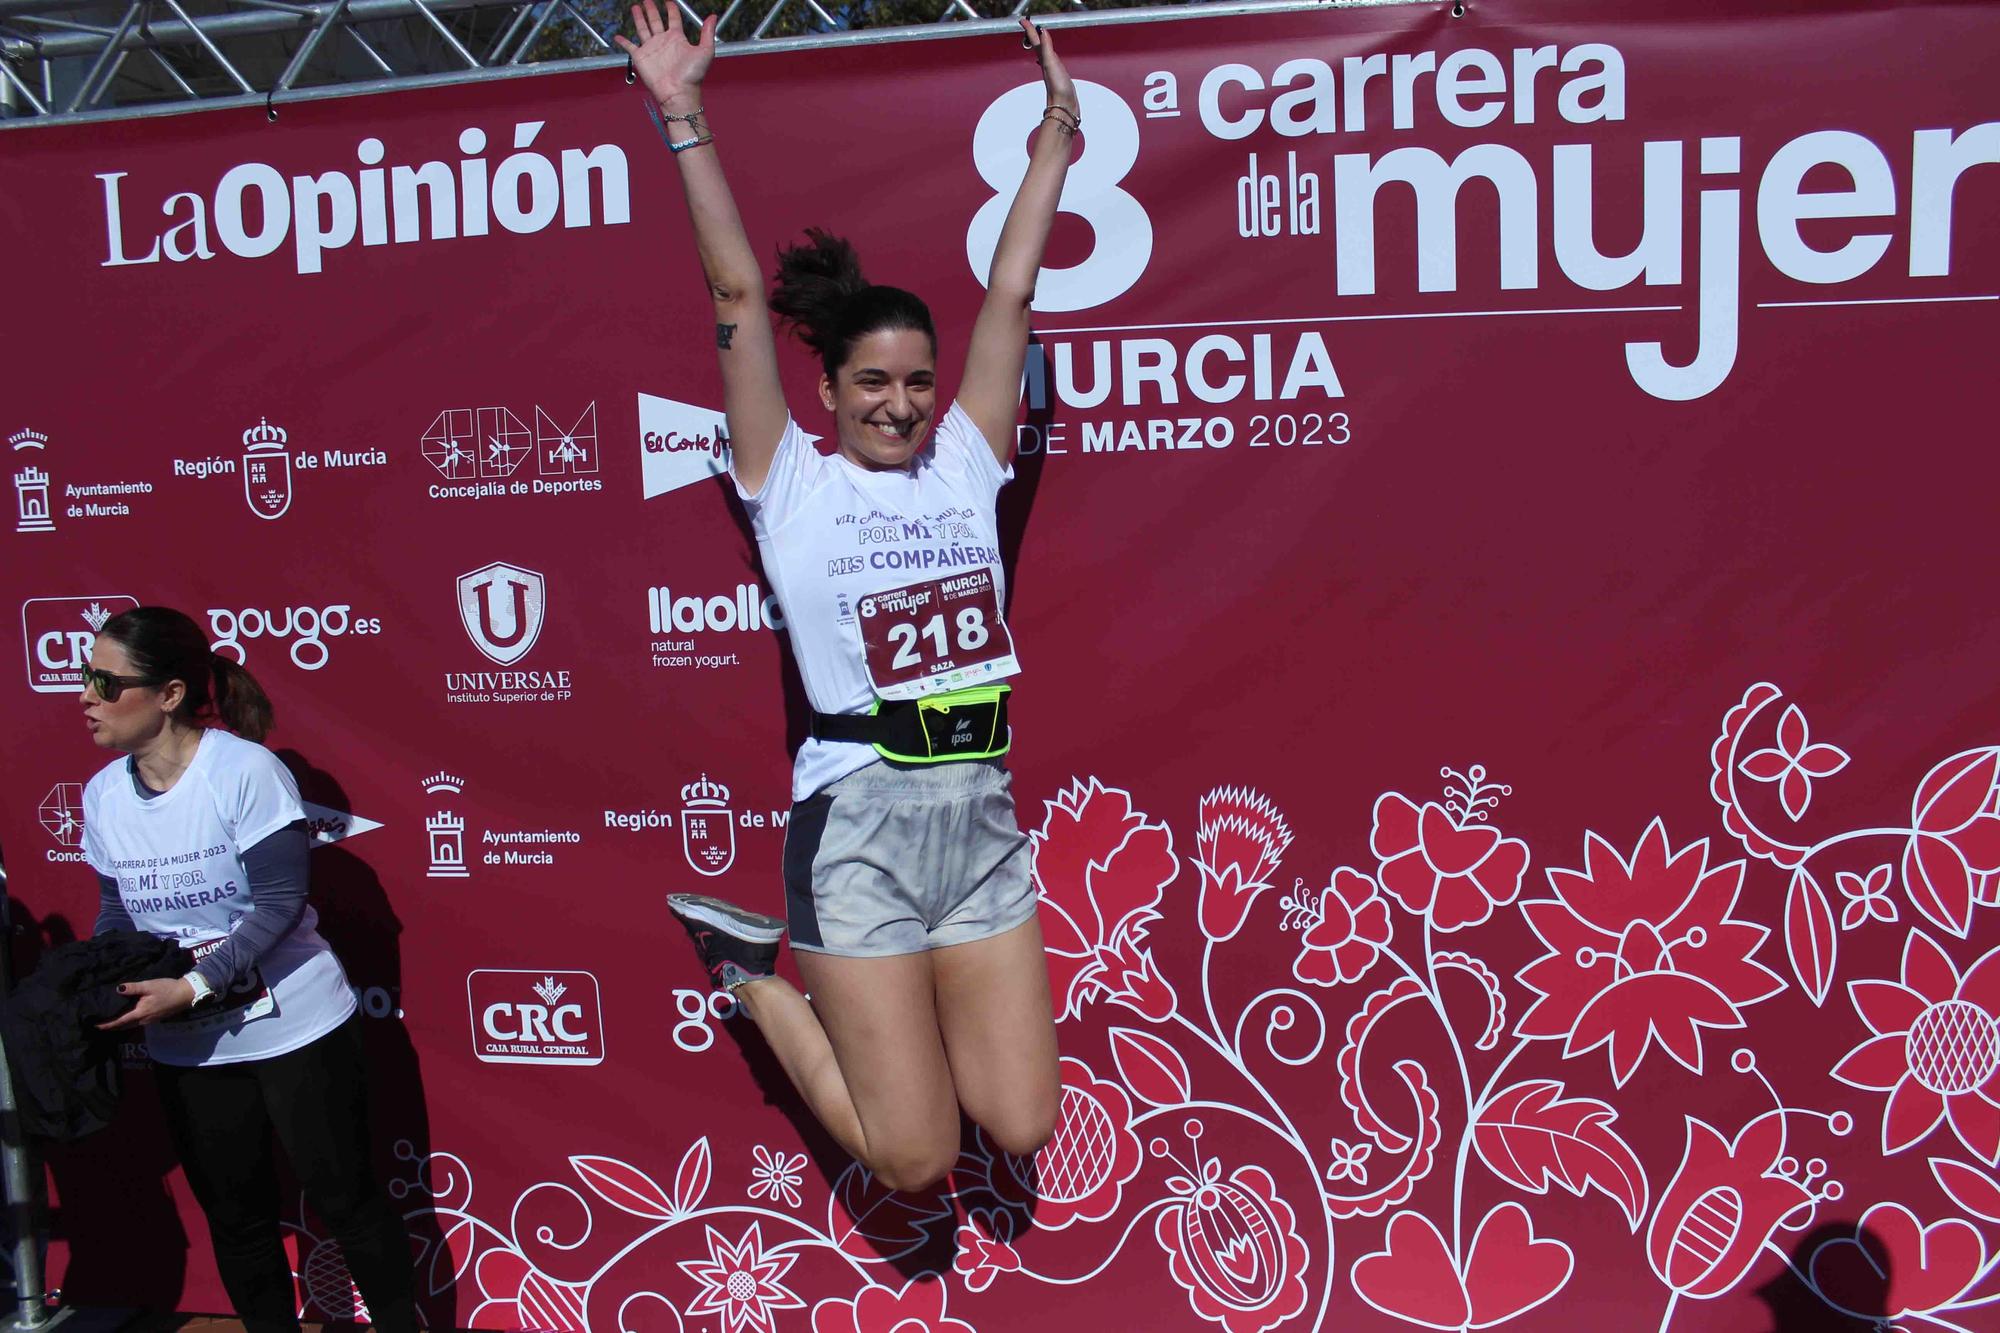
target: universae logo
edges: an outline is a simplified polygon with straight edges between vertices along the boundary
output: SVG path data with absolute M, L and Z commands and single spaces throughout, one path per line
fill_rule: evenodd
M 544 622 L 547 602 L 546 581 L 541 573 L 497 561 L 458 577 L 456 584 L 457 603 L 462 623 L 475 648 L 495 663 L 506 666 L 520 660 L 533 648 Z

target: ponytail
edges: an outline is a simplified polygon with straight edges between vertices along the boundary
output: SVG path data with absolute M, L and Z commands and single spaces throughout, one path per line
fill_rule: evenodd
M 212 650 L 197 623 L 183 612 L 167 607 L 141 606 L 108 619 L 98 633 L 118 645 L 141 676 L 162 683 L 181 680 L 186 692 L 173 717 L 186 725 L 202 725 L 210 715 L 244 738 L 260 742 L 271 730 L 274 710 L 266 693 L 243 665 Z
M 228 729 L 249 740 L 260 741 L 269 733 L 273 720 L 273 709 L 268 696 L 248 670 L 239 663 L 217 652 L 210 654 L 210 667 L 213 680 L 212 709 Z
M 863 274 L 856 252 L 847 240 L 814 227 L 806 231 L 806 242 L 779 250 L 777 274 L 768 305 L 820 359 L 826 376 L 833 378 L 860 338 L 879 331 L 909 330 L 924 334 L 935 356 L 936 338 L 932 315 L 923 301 L 904 289 L 870 284 Z

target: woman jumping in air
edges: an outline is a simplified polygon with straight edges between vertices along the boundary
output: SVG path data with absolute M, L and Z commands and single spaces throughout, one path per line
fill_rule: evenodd
M 960 1108 L 1003 1150 L 1029 1156 L 1051 1137 L 1060 1097 L 1057 1048 L 1026 839 L 1017 826 L 1010 785 L 1005 680 L 1018 671 L 1006 625 L 994 506 L 1009 467 L 1034 286 L 1079 126 L 1077 94 L 1049 35 L 1023 20 L 1024 44 L 1038 56 L 1049 104 L 999 241 L 953 405 L 937 414 L 937 344 L 929 309 L 908 291 L 868 283 L 849 244 L 820 230 L 781 254 L 770 306 L 821 360 L 820 405 L 830 416 L 837 452 L 823 456 L 786 407 L 762 275 L 722 171 L 700 92 L 715 52 L 713 16 L 693 43 L 648 0 L 632 10 L 639 41 L 618 40 L 657 106 L 681 177 L 715 316 L 733 475 L 785 617 L 814 719 L 797 756 L 784 856 L 786 921 L 695 894 L 669 898 L 712 976 L 756 1023 L 811 1110 L 841 1145 L 891 1188 L 916 1189 L 943 1178 L 958 1157 Z M 773 972 L 780 939 L 787 929 L 811 1002 Z

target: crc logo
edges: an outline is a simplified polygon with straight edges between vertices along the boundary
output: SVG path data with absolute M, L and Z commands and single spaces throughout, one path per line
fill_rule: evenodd
M 1095 235 L 1091 253 L 1080 263 L 1064 269 L 1042 269 L 1036 279 L 1033 309 L 1046 313 L 1078 311 L 1108 303 L 1132 288 L 1143 275 L 1154 247 L 1153 227 L 1143 206 L 1119 185 L 1137 163 L 1139 144 L 1138 120 L 1121 96 L 1104 85 L 1080 79 L 1076 84 L 1081 118 L 1092 126 L 1085 150 L 1070 169 L 1062 190 L 1058 210 L 1082 217 Z M 966 240 L 968 262 L 979 281 L 985 284 L 1011 202 L 1028 169 L 1028 140 L 1043 117 L 1046 100 L 1042 83 L 1024 83 L 997 98 L 980 118 L 973 135 L 973 164 L 994 193 L 971 219 Z
M 595 1065 L 604 1061 L 604 1045 L 598 983 L 590 972 L 481 969 L 469 974 L 467 983 L 475 1053 L 483 1063 Z
M 697 595 L 674 596 L 670 586 L 648 587 L 649 627 L 653 634 L 675 633 L 776 630 L 783 631 L 786 627 L 783 611 L 775 595 L 767 594 L 760 585 L 744 583 L 737 586 L 732 593 L 704 597 Z
M 723 413 L 709 408 L 641 393 L 637 394 L 644 498 L 650 498 L 724 474 L 728 463 L 728 438 Z
M 315 671 L 325 666 L 331 653 L 324 639 L 350 635 L 376 635 L 382 631 L 379 617 L 355 617 L 349 604 L 339 604 L 322 608 L 296 607 L 274 611 L 251 608 L 240 610 L 212 608 L 206 612 L 215 638 L 210 647 L 216 652 L 228 652 L 238 663 L 247 663 L 248 655 L 242 641 L 261 638 L 293 639 L 289 652 L 293 664 L 304 670 Z
M 546 584 L 542 574 L 502 562 L 496 562 L 457 577 L 456 592 L 462 624 L 476 648 L 498 665 L 507 666 L 525 656 L 535 646 L 546 612 Z
M 122 595 L 102 595 L 91 597 L 35 598 L 23 602 L 22 621 L 29 688 L 41 693 L 74 694 L 82 689 L 81 668 L 88 663 L 89 654 L 98 630 L 115 614 L 138 607 L 137 599 Z

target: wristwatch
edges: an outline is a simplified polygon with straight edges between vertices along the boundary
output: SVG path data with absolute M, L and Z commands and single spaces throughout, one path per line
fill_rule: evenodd
M 214 990 L 204 977 L 197 971 L 191 971 L 180 978 L 188 983 L 194 992 L 193 1005 L 198 1006 L 214 997 Z

